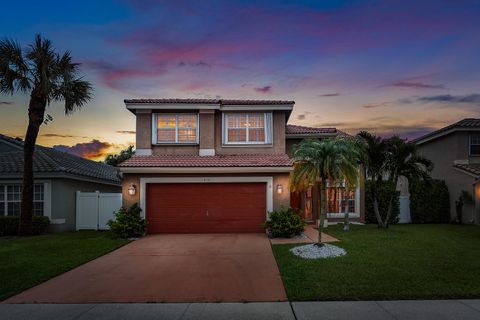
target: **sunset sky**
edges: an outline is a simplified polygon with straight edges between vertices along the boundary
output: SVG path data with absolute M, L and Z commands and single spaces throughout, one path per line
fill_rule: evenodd
M 289 123 L 301 125 L 337 127 L 352 134 L 364 129 L 386 136 L 394 134 L 412 138 L 466 117 L 477 117 L 480 106 L 480 1 L 471 1 L 190 1 L 10 1 L 3 3 L 0 24 L 0 38 L 14 38 L 25 47 L 37 32 L 52 40 L 58 51 L 70 50 L 76 61 L 81 62 L 85 78 L 95 86 L 95 97 L 85 109 L 66 118 L 61 105 L 51 105 L 46 112 L 55 119 L 40 130 L 39 145 L 54 146 L 90 158 L 99 159 L 134 142 L 135 118 L 123 105 L 124 98 L 205 98 L 282 99 L 295 100 L 296 104 Z M 0 96 L 0 134 L 23 137 L 26 130 L 28 95 Z

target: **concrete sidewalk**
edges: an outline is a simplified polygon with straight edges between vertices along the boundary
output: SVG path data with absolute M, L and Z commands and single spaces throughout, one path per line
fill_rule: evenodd
M 260 319 L 298 320 L 309 319 L 367 319 L 371 320 L 380 319 L 421 319 L 426 320 L 433 319 L 437 320 L 448 319 L 480 319 L 480 300 L 429 300 L 427 301 L 370 301 L 348 302 L 291 302 L 241 303 L 178 303 L 148 304 L 0 304 L 0 316 L 1 320 L 32 319 L 110 319 L 114 320 L 129 319 L 140 319 L 144 320 L 153 319 L 233 319 L 247 319 L 251 320 Z

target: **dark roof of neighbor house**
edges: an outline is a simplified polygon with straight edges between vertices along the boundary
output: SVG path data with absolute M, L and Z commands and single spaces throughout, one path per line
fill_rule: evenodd
M 121 180 L 118 169 L 109 165 L 86 159 L 50 148 L 36 145 L 34 155 L 33 168 L 35 173 L 45 176 L 51 175 L 53 177 L 63 174 L 81 177 L 94 180 L 100 183 L 102 182 L 112 184 L 120 184 Z M 19 140 L 0 134 L 0 140 L 11 145 L 16 145 L 20 150 L 0 153 L 0 175 L 9 176 L 21 175 L 23 172 L 23 141 Z
M 230 99 L 191 99 L 169 98 L 164 99 L 125 99 L 124 102 L 128 104 L 138 103 L 141 104 L 211 104 L 234 105 L 281 105 L 285 104 L 287 105 L 294 104 L 294 101 L 280 100 L 252 100 Z
M 454 167 L 463 171 L 474 175 L 478 177 L 480 177 L 480 163 L 475 163 L 477 164 L 455 164 Z
M 123 162 L 118 166 L 123 167 L 287 167 L 292 165 L 291 159 L 285 154 L 241 154 L 237 155 L 220 155 L 210 156 L 188 155 L 164 155 L 142 156 L 135 156 Z
M 335 128 L 326 128 L 310 127 L 294 125 L 286 124 L 286 132 L 287 137 L 290 136 L 306 136 L 310 135 L 315 136 L 351 136 L 346 133 L 342 131 Z
M 418 138 L 412 140 L 413 143 L 421 144 L 436 138 L 458 130 L 480 129 L 480 118 L 465 118 L 455 123 L 429 133 Z

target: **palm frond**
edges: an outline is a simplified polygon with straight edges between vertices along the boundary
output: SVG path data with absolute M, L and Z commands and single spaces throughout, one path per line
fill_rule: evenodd
M 29 76 L 29 69 L 27 64 L 25 61 L 21 47 L 16 41 L 10 39 L 0 40 L 0 93 L 7 94 L 13 94 L 17 91 L 26 93 L 31 87 Z
M 90 82 L 82 80 L 83 79 L 79 78 L 68 81 L 64 81 L 62 85 L 57 92 L 57 101 L 60 96 L 65 102 L 65 114 L 69 115 L 78 110 L 88 103 L 88 102 L 92 97 L 93 88 Z
M 30 62 L 30 66 L 35 88 L 43 95 L 48 97 L 53 87 L 56 80 L 53 71 L 56 67 L 57 60 L 57 56 L 50 40 L 42 37 L 41 35 L 37 34 L 33 43 L 29 45 L 26 54 L 26 56 Z

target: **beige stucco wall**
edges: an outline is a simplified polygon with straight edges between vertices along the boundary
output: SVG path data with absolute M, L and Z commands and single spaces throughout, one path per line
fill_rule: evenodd
M 215 110 L 200 110 L 199 119 L 199 135 L 200 133 L 199 141 L 201 149 L 215 149 L 215 133 L 216 135 L 215 126 Z
M 468 160 L 472 163 L 479 163 L 480 157 L 469 157 L 468 152 L 468 142 L 469 132 L 456 132 L 425 143 L 418 146 L 419 153 L 434 162 L 434 168 L 431 174 L 433 178 L 445 180 L 449 190 L 450 196 L 451 217 L 454 218 L 456 214 L 455 209 L 455 202 L 458 198 L 461 191 L 465 190 L 474 195 L 474 186 L 475 178 L 464 173 L 460 172 L 453 167 L 455 160 Z M 463 223 L 470 223 L 474 220 L 475 210 L 474 206 L 466 206 L 463 211 Z
M 273 209 L 276 210 L 281 208 L 281 206 L 288 207 L 290 204 L 290 190 L 288 185 L 289 173 L 281 173 L 269 174 L 253 173 L 251 174 L 124 174 L 122 187 L 123 203 L 124 207 L 128 207 L 135 203 L 140 204 L 140 178 L 143 177 L 216 177 L 228 177 L 251 176 L 273 177 Z M 128 194 L 128 189 L 133 182 L 137 189 L 136 195 L 132 196 Z M 282 194 L 277 194 L 275 189 L 278 184 L 281 184 L 283 188 Z
M 151 111 L 149 110 L 138 110 L 136 116 L 136 149 L 150 149 L 151 147 L 152 135 L 151 137 L 152 132 Z
M 156 145 L 152 146 L 152 154 L 155 155 L 165 155 L 163 154 L 180 155 L 184 154 L 193 155 L 198 155 L 199 151 L 199 145 Z
M 293 149 L 295 145 L 299 144 L 303 139 L 299 138 L 294 138 L 296 139 L 286 139 L 286 153 L 290 156 L 292 156 Z

